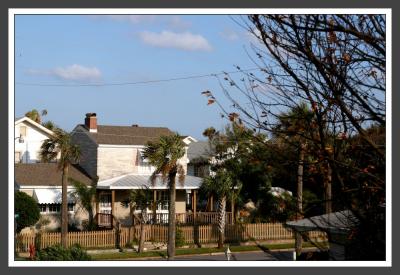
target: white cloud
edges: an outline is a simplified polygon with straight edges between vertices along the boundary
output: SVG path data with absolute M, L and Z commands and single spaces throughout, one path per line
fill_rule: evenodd
M 97 80 L 101 78 L 101 71 L 96 67 L 85 67 L 81 65 L 75 64 L 72 65 L 64 68 L 60 67 L 56 68 L 52 70 L 53 75 L 65 80 L 72 80 L 76 81 L 89 80 Z
M 101 79 L 102 74 L 100 70 L 96 67 L 86 67 L 78 64 L 74 64 L 69 66 L 63 67 L 59 67 L 48 70 L 33 69 L 29 69 L 25 72 L 30 75 L 49 76 L 56 77 L 60 79 L 72 81 L 93 81 Z
M 211 51 L 212 48 L 208 41 L 202 36 L 197 34 L 193 34 L 189 32 L 177 33 L 169 31 L 163 31 L 160 33 L 145 31 L 139 33 L 139 37 L 144 43 L 155 47 L 166 48 L 174 48 L 189 51 Z

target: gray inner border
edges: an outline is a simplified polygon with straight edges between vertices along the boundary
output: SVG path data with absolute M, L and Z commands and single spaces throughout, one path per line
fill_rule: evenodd
M 343 0 L 329 1 L 314 0 L 292 1 L 287 0 L 271 1 L 254 0 L 250 2 L 240 1 L 191 1 L 144 1 L 140 3 L 116 0 L 112 1 L 98 0 L 80 0 L 80 2 L 59 0 L 55 1 L 48 0 L 36 1 L 18 0 L 20 1 L 0 1 L 2 6 L 0 20 L 0 25 L 2 37 L 1 41 L 7 41 L 8 41 L 8 8 L 164 8 L 268 8 L 388 8 L 392 8 L 393 53 L 393 77 L 399 76 L 395 61 L 399 60 L 397 51 L 399 43 L 397 35 L 399 23 L 398 8 L 391 1 L 383 0 L 376 1 L 372 0 L 356 1 Z M 7 160 L 8 130 L 8 96 L 13 96 L 13 93 L 5 93 L 8 89 L 8 45 L 3 42 L 1 49 L 1 79 L 0 83 L 3 92 L 0 93 L 0 116 L 2 129 L 0 139 L 0 164 L 2 184 L 8 186 L 8 164 Z M 340 267 L 334 268 L 318 267 L 303 267 L 299 268 L 291 267 L 286 268 L 272 267 L 263 267 L 251 268 L 250 272 L 256 273 L 273 272 L 270 274 L 281 273 L 298 273 L 311 274 L 330 273 L 334 274 L 343 272 L 347 273 L 360 272 L 364 274 L 388 273 L 395 272 L 397 251 L 393 248 L 393 268 Z M 242 274 L 248 272 L 245 267 L 234 268 L 224 267 L 205 267 L 201 268 L 173 267 L 169 268 L 163 267 L 146 268 L 142 267 L 134 267 L 133 271 L 140 274 L 148 272 L 158 274 L 173 273 L 178 274 L 214 272 Z M 8 268 L 8 236 L 5 224 L 0 231 L 1 235 L 0 263 L 3 274 L 14 274 L 32 272 L 23 268 Z M 399 127 L 392 127 L 392 167 L 399 162 L 399 144 L 395 142 L 399 134 Z M 43 274 L 54 274 L 54 271 L 69 274 L 70 270 L 58 267 L 37 267 L 33 272 L 39 272 Z M 8 192 L 1 192 L 2 198 L 0 202 L 1 209 L 8 209 Z M 109 274 L 115 267 L 104 268 L 96 267 L 90 269 L 98 274 Z M 392 235 L 392 247 L 395 248 L 398 241 L 397 233 Z M 392 183 L 398 178 L 399 170 L 393 169 Z M 393 118 L 400 117 L 398 109 L 392 108 Z M 393 92 L 393 102 L 400 102 L 398 93 Z M 119 267 L 118 272 L 132 271 L 130 267 Z M 392 218 L 393 233 L 398 226 L 398 222 Z M 398 185 L 392 184 L 392 194 L 397 194 Z M 397 206 L 397 202 L 393 201 L 392 208 L 393 214 Z M 87 273 L 84 267 L 72 270 Z M 392 91 L 397 91 L 398 83 L 393 83 Z M 3 220 L 7 220 L 5 215 Z

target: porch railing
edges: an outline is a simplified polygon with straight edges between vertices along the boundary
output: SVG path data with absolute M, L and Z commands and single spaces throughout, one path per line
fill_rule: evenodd
M 218 223 L 218 212 L 197 212 L 196 214 L 192 213 L 176 213 L 176 222 L 179 224 L 195 224 L 193 223 L 202 224 L 214 224 Z M 153 224 L 168 224 L 168 213 L 156 213 L 155 216 L 151 212 L 148 215 L 148 223 Z M 226 224 L 232 224 L 232 212 L 226 212 L 225 218 Z M 140 217 L 140 213 L 138 216 Z
M 188 225 L 196 223 L 197 224 L 218 224 L 218 212 L 199 212 L 195 214 L 193 213 L 176 213 L 176 220 L 177 224 L 184 225 Z M 97 225 L 100 227 L 109 228 L 113 228 L 113 218 L 112 214 L 98 213 L 96 216 Z M 168 224 L 168 213 L 157 213 L 154 217 L 153 213 L 148 213 L 148 224 Z M 226 224 L 232 224 L 232 212 L 226 212 L 225 219 Z M 134 224 L 140 222 L 139 220 L 134 218 Z M 139 219 L 141 218 L 141 214 L 136 214 Z
M 95 216 L 97 216 L 97 225 L 100 227 L 108 227 L 106 228 L 112 227 L 112 223 L 113 219 L 112 214 L 99 213 Z

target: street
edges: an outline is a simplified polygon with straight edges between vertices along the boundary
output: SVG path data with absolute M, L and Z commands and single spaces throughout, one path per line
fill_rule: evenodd
M 279 261 L 277 260 L 284 261 L 292 261 L 292 252 L 288 251 L 280 252 L 271 252 L 255 251 L 253 252 L 235 252 L 231 254 L 231 261 Z M 225 254 L 219 253 L 214 255 L 207 254 L 203 255 L 197 255 L 179 256 L 175 257 L 174 261 L 227 261 Z M 156 260 L 167 260 L 165 259 L 153 259 Z

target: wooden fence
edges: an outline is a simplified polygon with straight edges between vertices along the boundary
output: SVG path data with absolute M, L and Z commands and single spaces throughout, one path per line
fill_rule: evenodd
M 122 227 L 119 231 L 114 229 L 110 230 L 82 232 L 72 232 L 68 233 L 68 244 L 71 245 L 77 243 L 86 248 L 97 248 L 126 247 L 133 241 L 139 239 L 140 233 L 140 225 L 133 227 Z M 236 242 L 256 240 L 292 240 L 294 237 L 293 232 L 279 223 L 260 223 L 256 224 L 227 224 L 225 231 L 226 242 Z M 186 244 L 193 244 L 216 243 L 218 240 L 218 230 L 217 225 L 198 225 L 196 226 L 178 226 L 184 237 Z M 29 245 L 34 244 L 42 249 L 46 247 L 61 243 L 61 233 L 45 233 L 39 234 L 29 233 L 27 234 L 21 234 L 17 235 L 17 244 L 16 246 L 17 252 L 24 252 L 29 251 Z M 152 242 L 167 242 L 168 228 L 166 225 L 145 225 L 145 241 Z M 326 233 L 318 231 L 310 231 L 308 237 L 314 240 L 326 240 Z

